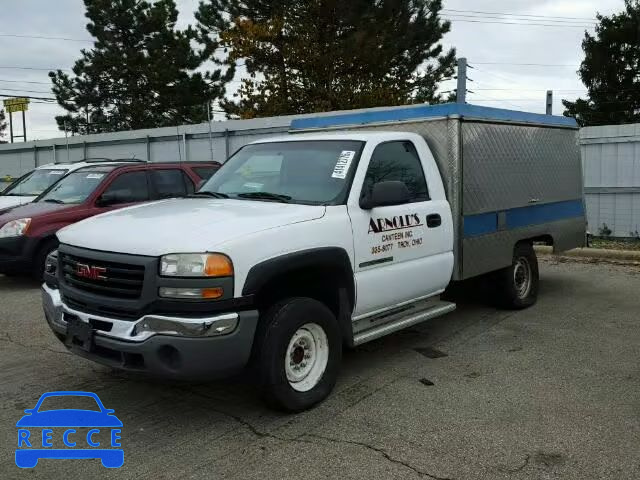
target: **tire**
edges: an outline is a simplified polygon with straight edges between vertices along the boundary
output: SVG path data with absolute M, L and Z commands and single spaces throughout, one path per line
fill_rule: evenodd
M 511 266 L 498 272 L 496 281 L 498 306 L 507 309 L 518 310 L 527 308 L 536 303 L 538 295 L 539 285 L 539 272 L 537 258 L 532 245 L 528 243 L 520 243 L 515 246 L 514 250 L 513 261 Z
M 39 281 L 43 281 L 45 262 L 48 255 L 57 248 L 59 244 L 57 240 L 53 239 L 47 241 L 39 247 L 34 258 L 34 262 L 32 272 L 32 276 L 35 280 Z
M 326 398 L 331 392 L 336 382 L 342 355 L 342 341 L 339 325 L 333 313 L 322 303 L 310 298 L 297 297 L 284 300 L 272 306 L 261 319 L 256 338 L 256 348 L 254 352 L 254 365 L 265 401 L 273 408 L 290 412 L 298 412 L 309 409 Z

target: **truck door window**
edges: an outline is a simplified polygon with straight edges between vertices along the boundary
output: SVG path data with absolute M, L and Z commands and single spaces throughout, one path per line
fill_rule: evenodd
M 193 193 L 195 191 L 195 187 L 193 183 L 182 170 L 176 169 L 167 169 L 165 170 L 153 170 L 150 172 L 152 181 L 155 189 L 156 197 L 161 199 L 164 198 L 178 197 Z
M 104 197 L 108 196 L 116 199 L 112 204 L 130 203 L 149 200 L 149 192 L 146 172 L 128 172 L 120 175 L 110 184 L 102 195 Z
M 364 199 L 371 194 L 374 184 L 384 181 L 401 181 L 406 185 L 411 195 L 411 203 L 429 200 L 427 185 L 419 156 L 412 142 L 408 141 L 393 141 L 381 144 L 374 150 L 365 178 L 361 195 Z

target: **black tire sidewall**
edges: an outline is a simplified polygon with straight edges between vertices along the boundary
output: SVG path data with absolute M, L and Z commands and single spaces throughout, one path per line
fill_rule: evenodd
M 46 258 L 50 253 L 58 247 L 58 242 L 54 239 L 50 239 L 40 246 L 39 246 L 36 254 L 34 258 L 34 263 L 32 267 L 32 275 L 35 279 L 39 281 L 43 280 L 44 271 Z
M 285 300 L 273 306 L 265 315 L 258 332 L 260 347 L 255 358 L 257 365 L 260 385 L 266 401 L 273 407 L 290 412 L 298 412 L 310 408 L 327 397 L 334 387 L 340 366 L 342 354 L 342 346 L 341 335 L 338 323 L 333 314 L 325 305 L 318 301 L 310 298 L 297 297 Z M 285 354 L 291 338 L 298 329 L 308 323 L 314 323 L 322 327 L 327 337 L 329 348 L 329 358 L 324 374 L 316 386 L 305 392 L 296 391 L 290 385 L 287 379 L 285 369 Z
M 539 283 L 539 273 L 537 259 L 535 252 L 532 245 L 527 243 L 520 243 L 514 248 L 513 261 L 511 266 L 502 272 L 503 278 L 501 285 L 504 297 L 502 303 L 504 307 L 514 309 L 524 309 L 534 304 L 537 300 Z M 529 264 L 531 279 L 531 286 L 528 295 L 524 298 L 520 298 L 516 289 L 514 278 L 515 265 L 519 258 L 525 258 Z

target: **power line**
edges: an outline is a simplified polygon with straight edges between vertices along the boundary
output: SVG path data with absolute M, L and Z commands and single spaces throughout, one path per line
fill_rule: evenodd
M 56 101 L 56 99 L 51 97 L 39 97 L 33 96 L 21 95 L 21 97 L 31 99 L 37 100 Z M 14 94 L 8 95 L 0 93 L 0 97 L 9 98 L 13 98 L 17 96 Z
M 51 90 L 46 91 L 36 90 L 17 89 L 9 88 L 2 87 L 2 90 L 5 91 L 23 92 L 32 93 L 51 93 Z
M 508 16 L 527 17 L 545 19 L 554 19 L 577 20 L 591 20 L 595 21 L 595 18 L 575 17 L 553 16 L 540 15 L 520 14 L 500 12 L 475 11 L 473 10 L 464 10 L 448 9 L 446 8 L 441 10 L 443 13 L 447 11 L 451 12 L 462 13 L 470 13 L 488 15 L 497 15 Z
M 49 40 L 55 40 L 76 42 L 89 43 L 93 43 L 90 39 L 79 39 L 63 37 L 49 36 L 34 35 L 18 34 L 14 34 L 0 33 L 0 37 L 28 38 L 32 39 Z
M 569 64 L 553 64 L 531 63 L 523 63 L 501 62 L 475 62 L 474 60 L 473 65 L 494 65 L 517 66 L 531 66 L 550 67 L 575 68 L 581 65 Z
M 4 79 L 0 79 L 0 82 L 15 83 L 35 84 L 38 84 L 51 85 L 51 82 L 32 81 L 20 80 L 15 80 L 11 79 L 11 80 Z
M 474 19 L 494 19 L 504 21 L 515 21 L 528 23 L 533 22 L 539 22 L 544 20 L 539 20 L 520 18 L 513 18 L 501 16 L 482 16 L 476 15 L 454 14 L 443 14 L 444 16 L 449 17 L 469 18 Z M 543 21 L 551 23 L 557 23 L 563 25 L 583 26 L 584 25 L 594 25 L 598 22 L 581 22 L 569 20 L 561 20 L 549 19 Z
M 518 88 L 474 88 L 474 90 L 483 91 L 522 91 L 541 92 L 545 92 L 549 89 L 540 89 Z M 568 93 L 577 92 L 586 92 L 588 89 L 574 90 L 570 90 L 554 89 L 553 92 L 564 92 Z
M 447 19 L 453 22 L 469 23 L 488 24 L 518 25 L 525 26 L 554 27 L 567 28 L 578 28 L 583 29 L 588 28 L 592 25 L 584 26 L 579 25 L 557 24 L 531 23 L 511 22 L 492 21 L 478 20 L 453 19 Z
M 476 67 L 475 68 L 476 70 L 490 76 L 495 78 L 502 82 L 507 82 L 511 84 L 519 84 L 518 80 L 513 77 L 509 78 L 505 75 L 500 74 L 492 72 Z M 476 62 L 474 62 L 473 65 L 476 65 Z
M 0 69 L 5 69 L 26 70 L 51 71 L 60 70 L 66 71 L 70 71 L 70 69 L 60 68 L 51 68 L 35 67 L 13 66 L 0 65 Z

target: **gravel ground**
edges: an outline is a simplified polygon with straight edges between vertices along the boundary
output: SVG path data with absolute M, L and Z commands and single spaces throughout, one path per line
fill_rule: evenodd
M 542 260 L 540 301 L 533 308 L 518 312 L 498 311 L 469 296 L 453 314 L 373 342 L 346 353 L 338 386 L 330 399 L 311 411 L 296 415 L 283 415 L 264 408 L 255 391 L 243 378 L 208 384 L 163 383 L 117 373 L 68 354 L 48 330 L 41 312 L 38 286 L 25 281 L 0 277 L 0 479 L 114 478 L 121 479 L 283 479 L 287 478 L 396 479 L 640 479 L 640 339 L 639 316 L 640 267 L 570 262 L 547 257 Z M 32 470 L 19 470 L 13 462 L 18 433 L 15 424 L 26 408 L 32 408 L 43 391 L 83 390 L 96 392 L 124 423 L 122 431 L 125 464 L 120 470 L 107 470 L 96 460 L 43 460 Z

